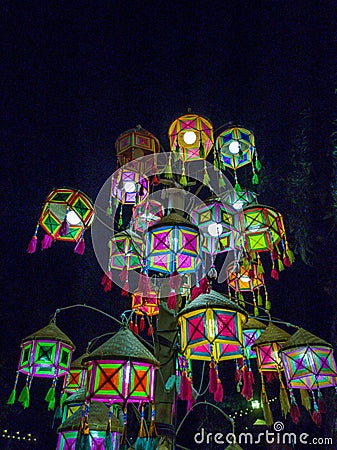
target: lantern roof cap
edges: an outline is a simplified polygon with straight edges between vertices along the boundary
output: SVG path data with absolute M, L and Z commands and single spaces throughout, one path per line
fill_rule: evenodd
M 263 323 L 252 317 L 249 317 L 247 322 L 243 325 L 242 329 L 244 330 L 259 329 L 266 329 L 266 325 Z
M 196 298 L 192 301 L 179 312 L 178 317 L 182 316 L 186 313 L 191 311 L 214 307 L 217 308 L 221 308 L 229 310 L 238 312 L 244 315 L 247 321 L 248 313 L 240 306 L 234 302 L 224 295 L 212 290 L 207 294 L 201 294 Z
M 326 341 L 320 338 L 306 330 L 302 328 L 299 328 L 285 343 L 282 347 L 282 351 L 290 349 L 295 347 L 318 346 L 322 346 L 332 348 L 332 345 Z
M 51 340 L 60 341 L 65 344 L 69 345 L 75 350 L 75 346 L 68 336 L 60 330 L 57 326 L 53 318 L 48 325 L 26 337 L 22 341 L 22 343 L 26 342 L 30 340 L 46 340 L 44 339 Z
M 100 402 L 91 402 L 90 407 L 88 418 L 89 429 L 97 431 L 106 431 L 108 424 L 108 413 L 109 409 L 104 403 Z M 80 407 L 79 409 L 61 424 L 58 428 L 58 432 L 67 431 L 78 430 L 81 422 L 81 418 L 82 412 Z M 112 414 L 111 421 L 111 431 L 116 432 L 122 432 L 123 428 L 119 420 Z
M 264 332 L 257 338 L 252 346 L 252 349 L 257 346 L 268 344 L 270 344 L 274 342 L 286 342 L 291 335 L 282 329 L 278 327 L 272 323 L 269 323 Z
M 68 397 L 67 398 L 63 403 L 65 405 L 76 403 L 84 402 L 85 398 L 85 387 L 79 389 L 78 390 Z
M 164 226 L 184 226 L 188 227 L 193 228 L 198 231 L 200 231 L 199 230 L 198 226 L 194 224 L 180 214 L 178 213 L 174 210 L 172 210 L 169 214 L 163 217 L 158 221 L 154 224 L 147 228 L 149 232 L 153 229 Z
M 140 341 L 130 329 L 126 328 L 122 328 L 117 332 L 111 338 L 92 352 L 88 357 L 84 358 L 82 362 L 86 362 L 96 360 L 104 360 L 116 358 L 127 360 L 132 360 L 136 361 L 147 362 L 154 365 L 159 366 L 159 361 L 154 356 Z
M 71 363 L 70 370 L 73 369 L 84 369 L 86 366 L 86 364 L 83 364 L 83 359 L 88 356 L 90 355 L 88 354 L 90 353 L 86 352 L 85 353 L 81 355 L 81 356 L 77 358 Z

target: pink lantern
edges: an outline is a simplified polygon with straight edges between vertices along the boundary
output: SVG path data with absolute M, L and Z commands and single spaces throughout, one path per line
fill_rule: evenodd
M 139 171 L 121 168 L 113 178 L 112 178 L 111 195 L 112 198 L 116 198 L 121 204 L 134 204 L 140 201 L 144 201 L 147 197 L 149 192 L 149 182 L 148 178 L 140 173 Z

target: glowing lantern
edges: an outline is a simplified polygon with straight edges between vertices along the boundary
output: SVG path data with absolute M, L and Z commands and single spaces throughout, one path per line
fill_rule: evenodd
M 72 415 L 79 409 L 81 409 L 84 404 L 85 400 L 85 387 L 82 388 L 78 390 L 63 401 L 62 406 L 63 411 L 62 418 L 63 421 L 70 417 Z
M 15 400 L 16 389 L 19 373 L 26 374 L 26 383 L 17 401 L 22 403 L 25 408 L 29 406 L 29 395 L 32 379 L 40 377 L 53 379 L 52 385 L 47 394 L 45 399 L 49 404 L 48 409 L 54 409 L 55 405 L 55 391 L 57 379 L 69 373 L 72 356 L 75 347 L 71 340 L 56 326 L 54 318 L 50 323 L 45 327 L 22 340 L 21 345 L 21 352 L 15 385 L 8 403 L 13 404 Z
M 283 344 L 287 341 L 290 336 L 290 334 L 275 325 L 270 322 L 263 333 L 254 343 L 252 347 L 253 351 L 255 351 L 257 355 L 257 362 L 259 371 L 265 372 L 266 371 L 278 371 L 283 370 L 282 361 L 279 352 Z
M 258 184 L 258 178 L 256 172 L 261 169 L 261 164 L 257 158 L 257 154 L 255 146 L 255 139 L 253 133 L 247 129 L 235 126 L 227 129 L 218 136 L 216 140 L 216 147 L 219 154 L 220 152 L 221 162 L 223 166 L 228 168 L 233 169 L 236 183 L 235 190 L 240 192 L 241 188 L 238 184 L 236 170 L 248 164 L 252 165 L 253 176 L 252 181 L 253 184 Z M 255 159 L 255 166 L 254 163 L 254 157 Z
M 178 322 L 181 332 L 181 346 L 182 352 L 187 359 L 209 360 L 211 357 L 217 362 L 224 360 L 239 358 L 243 358 L 242 345 L 242 326 L 247 320 L 247 314 L 245 310 L 221 294 L 211 290 L 209 294 L 201 294 L 181 310 L 178 315 Z
M 203 117 L 193 114 L 187 114 L 175 120 L 170 127 L 168 133 L 171 151 L 177 153 L 182 161 L 205 160 L 214 144 L 213 130 L 213 126 L 210 121 Z
M 90 406 L 85 428 L 81 430 L 83 419 L 82 411 L 79 409 L 69 417 L 59 426 L 58 431 L 59 435 L 56 450 L 75 450 L 78 444 L 77 442 L 81 437 L 85 437 L 87 448 L 94 449 L 104 449 L 108 448 L 112 450 L 118 450 L 120 438 L 122 430 L 122 426 L 118 419 L 113 414 L 109 414 L 109 409 L 105 404 L 92 402 Z
M 158 289 L 152 288 L 145 294 L 137 290 L 132 294 L 132 310 L 134 310 L 136 315 L 134 322 L 130 322 L 130 328 L 136 333 L 138 333 L 138 316 L 140 316 L 139 328 L 142 332 L 145 327 L 145 322 L 144 315 L 148 317 L 149 323 L 148 334 L 152 335 L 153 332 L 152 317 L 159 314 L 159 306 L 160 302 Z
M 252 351 L 252 346 L 260 335 L 265 331 L 266 325 L 259 321 L 251 317 L 250 317 L 246 323 L 242 326 L 243 332 L 243 338 L 244 352 L 247 359 L 256 358 L 256 352 Z
M 118 161 L 120 166 L 123 166 L 133 161 L 144 156 L 154 154 L 160 152 L 160 144 L 157 138 L 152 134 L 144 129 L 140 125 L 135 128 L 128 130 L 121 134 L 117 139 L 115 145 Z M 147 160 L 143 160 L 143 163 L 137 162 L 136 167 L 146 173 L 147 167 L 140 164 L 145 164 Z M 148 161 L 147 164 L 153 166 L 153 161 Z
M 149 182 L 148 178 L 141 174 L 139 171 L 121 168 L 112 178 L 111 193 L 111 197 L 116 199 L 122 204 L 134 204 L 140 201 L 144 201 L 147 197 L 149 192 Z
M 54 189 L 47 197 L 34 235 L 28 246 L 27 253 L 33 253 L 36 251 L 37 241 L 37 234 L 39 226 L 46 232 L 41 245 L 42 250 L 48 249 L 52 245 L 53 241 L 60 241 L 77 242 L 74 251 L 79 254 L 83 254 L 85 246 L 84 243 L 84 231 L 91 226 L 94 216 L 94 207 L 91 200 L 82 192 L 77 190 L 65 188 Z
M 247 206 L 257 203 L 257 194 L 251 191 L 243 189 L 242 191 L 229 190 L 224 193 L 221 198 L 223 202 L 228 204 L 238 211 Z
M 133 211 L 132 220 L 134 230 L 142 232 L 147 231 L 148 227 L 156 223 L 162 218 L 164 214 L 164 210 L 163 206 L 160 202 L 151 199 L 147 199 L 147 200 L 138 204 L 134 206 Z
M 88 363 L 88 369 L 86 389 L 86 395 L 87 399 L 111 404 L 115 402 L 125 403 L 136 402 L 152 402 L 154 397 L 154 387 L 155 369 L 159 368 L 159 363 L 150 352 L 129 329 L 124 328 L 119 331 L 105 343 L 100 346 L 82 361 Z
M 158 222 L 148 228 L 146 247 L 146 269 L 169 274 L 176 272 L 181 274 L 195 272 L 201 263 L 201 259 L 200 236 L 198 227 L 174 212 L 164 217 Z
M 80 357 L 73 361 L 71 365 L 68 373 L 64 380 L 64 384 L 63 391 L 67 393 L 73 393 L 80 389 L 84 387 L 85 385 L 87 370 L 86 364 L 83 364 L 82 361 L 84 357 L 89 355 L 86 353 Z
M 333 353 L 333 349 L 332 345 L 320 338 L 305 330 L 300 328 L 285 343 L 280 350 L 281 356 L 283 363 L 285 374 L 289 387 L 303 389 L 318 389 L 324 387 L 335 386 L 337 381 L 337 368 Z

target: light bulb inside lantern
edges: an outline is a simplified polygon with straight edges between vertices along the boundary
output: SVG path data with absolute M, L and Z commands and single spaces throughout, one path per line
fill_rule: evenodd
M 230 153 L 234 154 L 238 154 L 240 151 L 240 143 L 237 141 L 236 140 L 232 141 L 229 145 L 229 149 Z
M 67 220 L 70 225 L 77 225 L 81 223 L 81 220 L 77 213 L 74 211 L 72 210 L 67 213 Z
M 245 202 L 241 201 L 238 200 L 233 203 L 233 208 L 237 210 L 243 209 L 242 208 L 244 204 L 244 203 Z
M 242 275 L 240 278 L 241 281 L 247 283 L 251 280 L 250 279 L 249 276 L 245 275 Z
M 183 138 L 183 139 L 185 143 L 190 145 L 195 143 L 197 137 L 195 132 L 193 131 L 188 131 L 184 133 Z
M 136 186 L 134 182 L 132 181 L 127 181 L 125 182 L 124 183 L 124 188 L 125 192 L 130 193 L 136 192 Z
M 258 409 L 260 408 L 260 404 L 259 400 L 252 400 L 251 405 L 253 410 L 254 409 Z
M 214 222 L 209 225 L 207 230 L 208 230 L 209 235 L 210 235 L 213 237 L 217 237 L 221 235 L 223 230 L 222 224 Z

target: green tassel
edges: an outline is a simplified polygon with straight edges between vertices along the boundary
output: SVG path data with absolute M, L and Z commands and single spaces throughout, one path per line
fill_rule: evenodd
M 62 408 L 65 401 L 68 397 L 66 392 L 64 391 L 62 394 L 60 401 L 60 405 Z
M 244 307 L 245 305 L 244 299 L 242 294 L 240 291 L 238 294 L 239 304 Z
M 305 409 L 309 412 L 311 411 L 311 400 L 309 395 L 308 390 L 304 389 L 300 389 L 301 402 Z
M 117 208 L 118 204 L 119 206 L 119 201 L 117 197 L 114 197 L 113 202 L 115 207 Z
M 188 186 L 187 185 L 187 180 L 186 175 L 182 175 L 180 179 L 180 184 L 184 187 Z
M 176 381 L 176 375 L 174 375 L 172 374 L 167 380 L 165 386 L 165 390 L 167 391 L 171 391 L 175 385 Z
M 171 157 L 170 155 L 168 163 L 164 169 L 163 173 L 164 173 L 165 178 L 170 179 L 174 178 L 173 177 L 172 172 L 171 161 Z
M 114 449 L 112 441 L 112 433 L 109 431 L 107 431 L 104 440 L 104 449 L 107 450 L 112 450 Z
M 136 441 L 134 449 L 137 450 L 146 450 L 147 446 L 147 438 L 145 437 L 140 437 L 138 436 Z
M 219 170 L 219 164 L 218 159 L 215 155 L 214 157 L 214 163 L 213 163 L 215 170 Z
M 146 450 L 156 450 L 158 447 L 159 442 L 158 441 L 158 437 L 150 437 L 148 440 L 146 447 Z
M 225 181 L 222 176 L 219 178 L 219 187 L 220 189 L 225 187 L 226 184 Z
M 106 210 L 106 215 L 111 216 L 112 214 L 112 206 L 108 206 Z
M 234 187 L 234 191 L 237 193 L 242 192 L 242 189 L 238 182 L 237 181 Z
M 255 304 L 254 309 L 254 316 L 258 316 L 259 315 L 259 311 L 257 306 Z
M 262 167 L 260 160 L 256 158 L 255 163 L 255 169 L 258 171 L 260 171 Z
M 86 434 L 82 435 L 82 445 L 81 450 L 91 450 L 90 437 L 90 435 L 89 434 Z
M 52 387 L 50 387 L 45 397 L 45 401 L 48 402 L 49 402 L 53 399 L 55 399 L 55 389 L 53 385 Z
M 263 301 L 262 297 L 260 293 L 258 293 L 257 298 L 257 302 L 258 306 L 262 306 L 263 305 Z
M 266 300 L 265 307 L 267 311 L 268 309 L 268 312 L 271 308 L 271 303 L 267 298 Z
M 118 225 L 121 229 L 123 226 L 123 218 L 124 217 L 120 216 L 118 221 Z
M 249 261 L 245 258 L 242 263 L 242 264 L 244 268 L 244 269 L 249 270 L 250 266 L 250 265 Z
M 51 398 L 48 405 L 48 410 L 53 411 L 55 408 L 55 397 L 53 398 Z
M 177 394 L 180 395 L 180 391 L 181 377 L 179 376 L 176 377 L 175 387 Z
M 290 412 L 290 407 L 289 398 L 286 390 L 283 384 L 281 384 L 280 391 L 280 402 L 282 415 L 285 419 Z
M 199 149 L 199 156 L 201 159 L 205 159 L 205 151 L 203 143 L 201 141 Z
M 7 404 L 10 405 L 14 404 L 16 399 L 16 389 L 14 388 L 11 393 L 7 401 Z
M 20 394 L 18 400 L 23 405 L 24 409 L 28 408 L 29 407 L 30 399 L 30 394 L 29 390 L 28 385 L 25 385 Z
M 62 419 L 62 409 L 59 405 L 55 410 L 54 417 L 54 419 Z
M 259 184 L 259 179 L 257 174 L 255 173 L 254 172 L 252 179 L 252 184 L 255 185 Z
M 279 272 L 283 271 L 284 269 L 284 265 L 281 259 L 279 257 L 278 262 L 278 268 Z
M 294 263 L 295 259 L 294 253 L 292 252 L 293 251 L 288 249 L 286 252 L 287 255 L 291 262 L 292 263 Z
M 257 266 L 257 274 L 259 275 L 264 273 L 264 269 L 262 263 L 259 263 Z
M 206 186 L 208 186 L 210 182 L 210 178 L 207 171 L 206 170 L 204 171 L 203 184 Z

